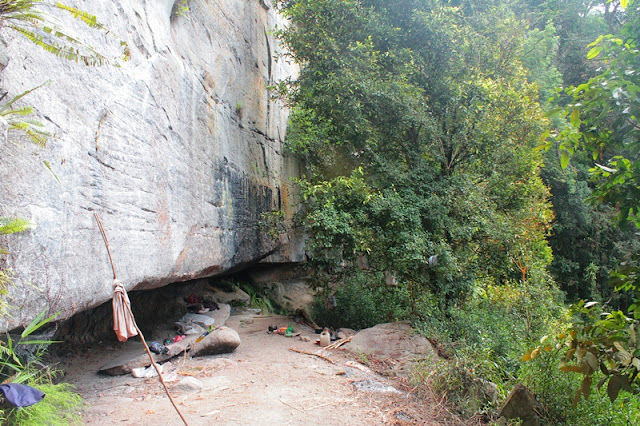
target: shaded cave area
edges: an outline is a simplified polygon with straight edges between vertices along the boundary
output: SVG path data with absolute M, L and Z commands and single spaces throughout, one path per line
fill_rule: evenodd
M 307 308 L 313 301 L 313 295 L 303 276 L 303 269 L 298 263 L 273 265 L 260 265 L 233 272 L 196 280 L 173 283 L 163 287 L 147 290 L 131 290 L 128 294 L 135 319 L 147 342 L 175 337 L 178 331 L 171 335 L 167 335 L 173 324 L 186 314 L 192 307 L 188 301 L 189 297 L 193 295 L 222 304 L 230 304 L 231 314 L 244 313 L 250 310 L 256 313 L 293 314 L 297 308 Z M 113 330 L 113 314 L 112 301 L 110 300 L 101 305 L 76 314 L 70 318 L 55 324 L 47 334 L 51 339 L 60 343 L 49 347 L 49 351 L 55 353 L 66 352 L 76 347 L 117 344 L 118 340 Z

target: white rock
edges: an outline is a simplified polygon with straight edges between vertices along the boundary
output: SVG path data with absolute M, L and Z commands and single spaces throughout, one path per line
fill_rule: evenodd
M 193 377 L 186 377 L 178 382 L 177 384 L 172 387 L 172 390 L 178 392 L 193 392 L 201 390 L 203 387 L 203 383 L 199 380 Z

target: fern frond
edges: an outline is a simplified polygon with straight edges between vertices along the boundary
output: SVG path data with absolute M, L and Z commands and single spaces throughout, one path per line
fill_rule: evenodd
M 90 27 L 99 29 L 107 31 L 105 27 L 100 23 L 97 20 L 96 16 L 83 11 L 76 8 L 65 5 L 57 1 L 55 6 L 70 13 L 75 19 L 79 19 L 83 22 Z
M 43 160 L 43 163 L 44 165 L 53 176 L 60 185 L 62 186 L 62 183 L 56 174 L 53 170 L 51 165 L 50 164 L 47 160 Z
M 49 83 L 49 79 L 47 81 L 39 85 L 20 94 L 11 99 L 10 101 L 0 107 L 0 115 L 5 115 L 2 113 L 6 110 L 13 104 L 20 99 L 34 91 L 45 85 Z
M 78 62 L 82 62 L 90 66 L 99 66 L 109 63 L 108 59 L 104 56 L 98 53 L 90 47 L 81 43 L 74 38 L 58 30 L 54 30 L 50 27 L 44 27 L 43 31 L 47 34 L 70 43 L 70 45 L 65 45 L 52 40 L 45 40 L 43 36 L 19 26 L 11 26 L 11 28 L 19 32 L 33 43 L 56 56 L 72 61 Z M 76 45 L 88 51 L 88 53 L 81 53 L 79 47 L 72 47 Z
M 51 134 L 47 132 L 34 129 L 30 128 L 25 131 L 25 133 L 31 140 L 35 144 L 41 147 L 45 146 Z
M 46 13 L 40 8 L 35 8 L 39 5 L 56 8 L 70 14 L 73 18 L 81 21 L 90 28 L 98 29 L 106 34 L 110 34 L 109 30 L 97 20 L 96 16 L 57 1 L 55 3 L 51 0 L 44 2 L 40 0 L 0 0 L 0 24 L 12 29 L 23 35 L 34 44 L 59 57 L 76 62 L 82 62 L 89 66 L 98 66 L 111 63 L 107 57 L 101 54 L 64 30 L 64 26 L 60 26 L 54 18 Z M 116 38 L 120 43 L 123 53 L 122 60 L 127 61 L 131 55 L 127 43 Z M 47 40 L 49 36 L 59 41 Z
M 0 235 L 5 235 L 15 233 L 23 232 L 29 229 L 33 229 L 37 226 L 32 222 L 25 219 L 4 217 L 0 217 Z
M 33 114 L 34 111 L 32 107 L 28 107 L 17 108 L 19 109 L 14 109 L 6 111 L 0 113 L 0 116 L 12 116 L 16 115 L 20 116 L 24 116 L 28 115 Z

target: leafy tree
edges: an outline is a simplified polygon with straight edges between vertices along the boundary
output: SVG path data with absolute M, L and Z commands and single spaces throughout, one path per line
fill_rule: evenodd
M 413 0 L 396 1 L 302 0 L 281 2 L 282 11 L 294 21 L 292 27 L 280 33 L 295 60 L 303 65 L 298 79 L 280 85 L 295 107 L 288 145 L 311 163 L 312 173 L 301 185 L 309 207 L 301 222 L 310 237 L 306 248 L 323 284 L 340 283 L 361 254 L 367 255 L 373 281 L 384 272 L 396 278 L 400 288 L 408 288 L 415 301 L 424 290 L 440 294 L 447 305 L 461 299 L 484 276 L 495 276 L 498 281 L 548 279 L 544 271 L 552 256 L 544 238 L 551 218 L 546 190 L 537 173 L 542 157 L 534 150 L 547 126 L 537 102 L 537 88 L 527 81 L 527 74 L 518 59 L 522 53 L 521 36 L 526 30 L 504 5 L 487 5 L 486 11 L 468 18 L 460 9 L 435 1 Z M 427 260 L 438 254 L 438 266 Z
M 606 67 L 602 73 L 583 84 L 567 89 L 574 101 L 566 108 L 571 126 L 560 134 L 560 146 L 565 158 L 579 149 L 588 150 L 595 162 L 591 172 L 597 185 L 590 198 L 596 203 L 612 205 L 617 211 L 616 223 L 623 228 L 629 223 L 639 227 L 638 213 L 640 206 L 638 197 L 640 161 L 638 154 L 640 130 L 640 78 L 637 73 L 640 68 L 640 5 L 633 1 L 620 2 L 626 9 L 625 22 L 617 34 L 599 37 L 590 47 L 588 58 L 600 60 Z M 612 274 L 618 290 L 630 291 L 635 300 L 627 309 L 602 313 L 595 302 L 581 302 L 573 306 L 574 323 L 569 332 L 556 337 L 556 347 L 563 355 L 563 371 L 582 373 L 584 378 L 575 399 L 576 404 L 582 396 L 589 398 L 594 377 L 600 372 L 604 375 L 598 386 L 606 384 L 609 397 L 614 401 L 622 389 L 636 393 L 640 390 L 640 351 L 636 334 L 637 322 L 640 317 L 640 284 L 638 280 L 639 260 L 636 252 Z M 553 350 L 554 344 L 544 343 L 524 356 L 533 359 L 543 350 Z

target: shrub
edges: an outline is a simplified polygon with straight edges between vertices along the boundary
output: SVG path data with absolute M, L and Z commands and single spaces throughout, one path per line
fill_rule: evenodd
M 401 320 L 409 318 L 410 306 L 409 294 L 406 288 L 401 285 L 397 287 L 378 284 L 384 282 L 382 277 L 375 273 L 361 273 L 354 276 L 347 278 L 345 284 L 335 291 L 336 307 L 328 309 L 325 306 L 326 293 L 317 296 L 311 308 L 311 313 L 314 319 L 318 324 L 335 328 L 345 327 L 359 329 L 371 327 L 377 324 Z
M 0 409 L 0 421 L 10 424 L 23 425 L 64 425 L 72 423 L 79 423 L 81 419 L 77 411 L 82 401 L 79 395 L 73 392 L 73 386 L 65 383 L 54 383 L 54 378 L 58 375 L 58 371 L 45 366 L 40 362 L 50 341 L 37 339 L 29 339 L 30 335 L 41 328 L 55 318 L 57 313 L 43 320 L 46 311 L 42 311 L 24 330 L 17 341 L 13 340 L 8 333 L 5 341 L 0 340 L 0 382 L 24 383 L 40 390 L 47 395 L 43 400 L 29 407 L 5 409 Z

